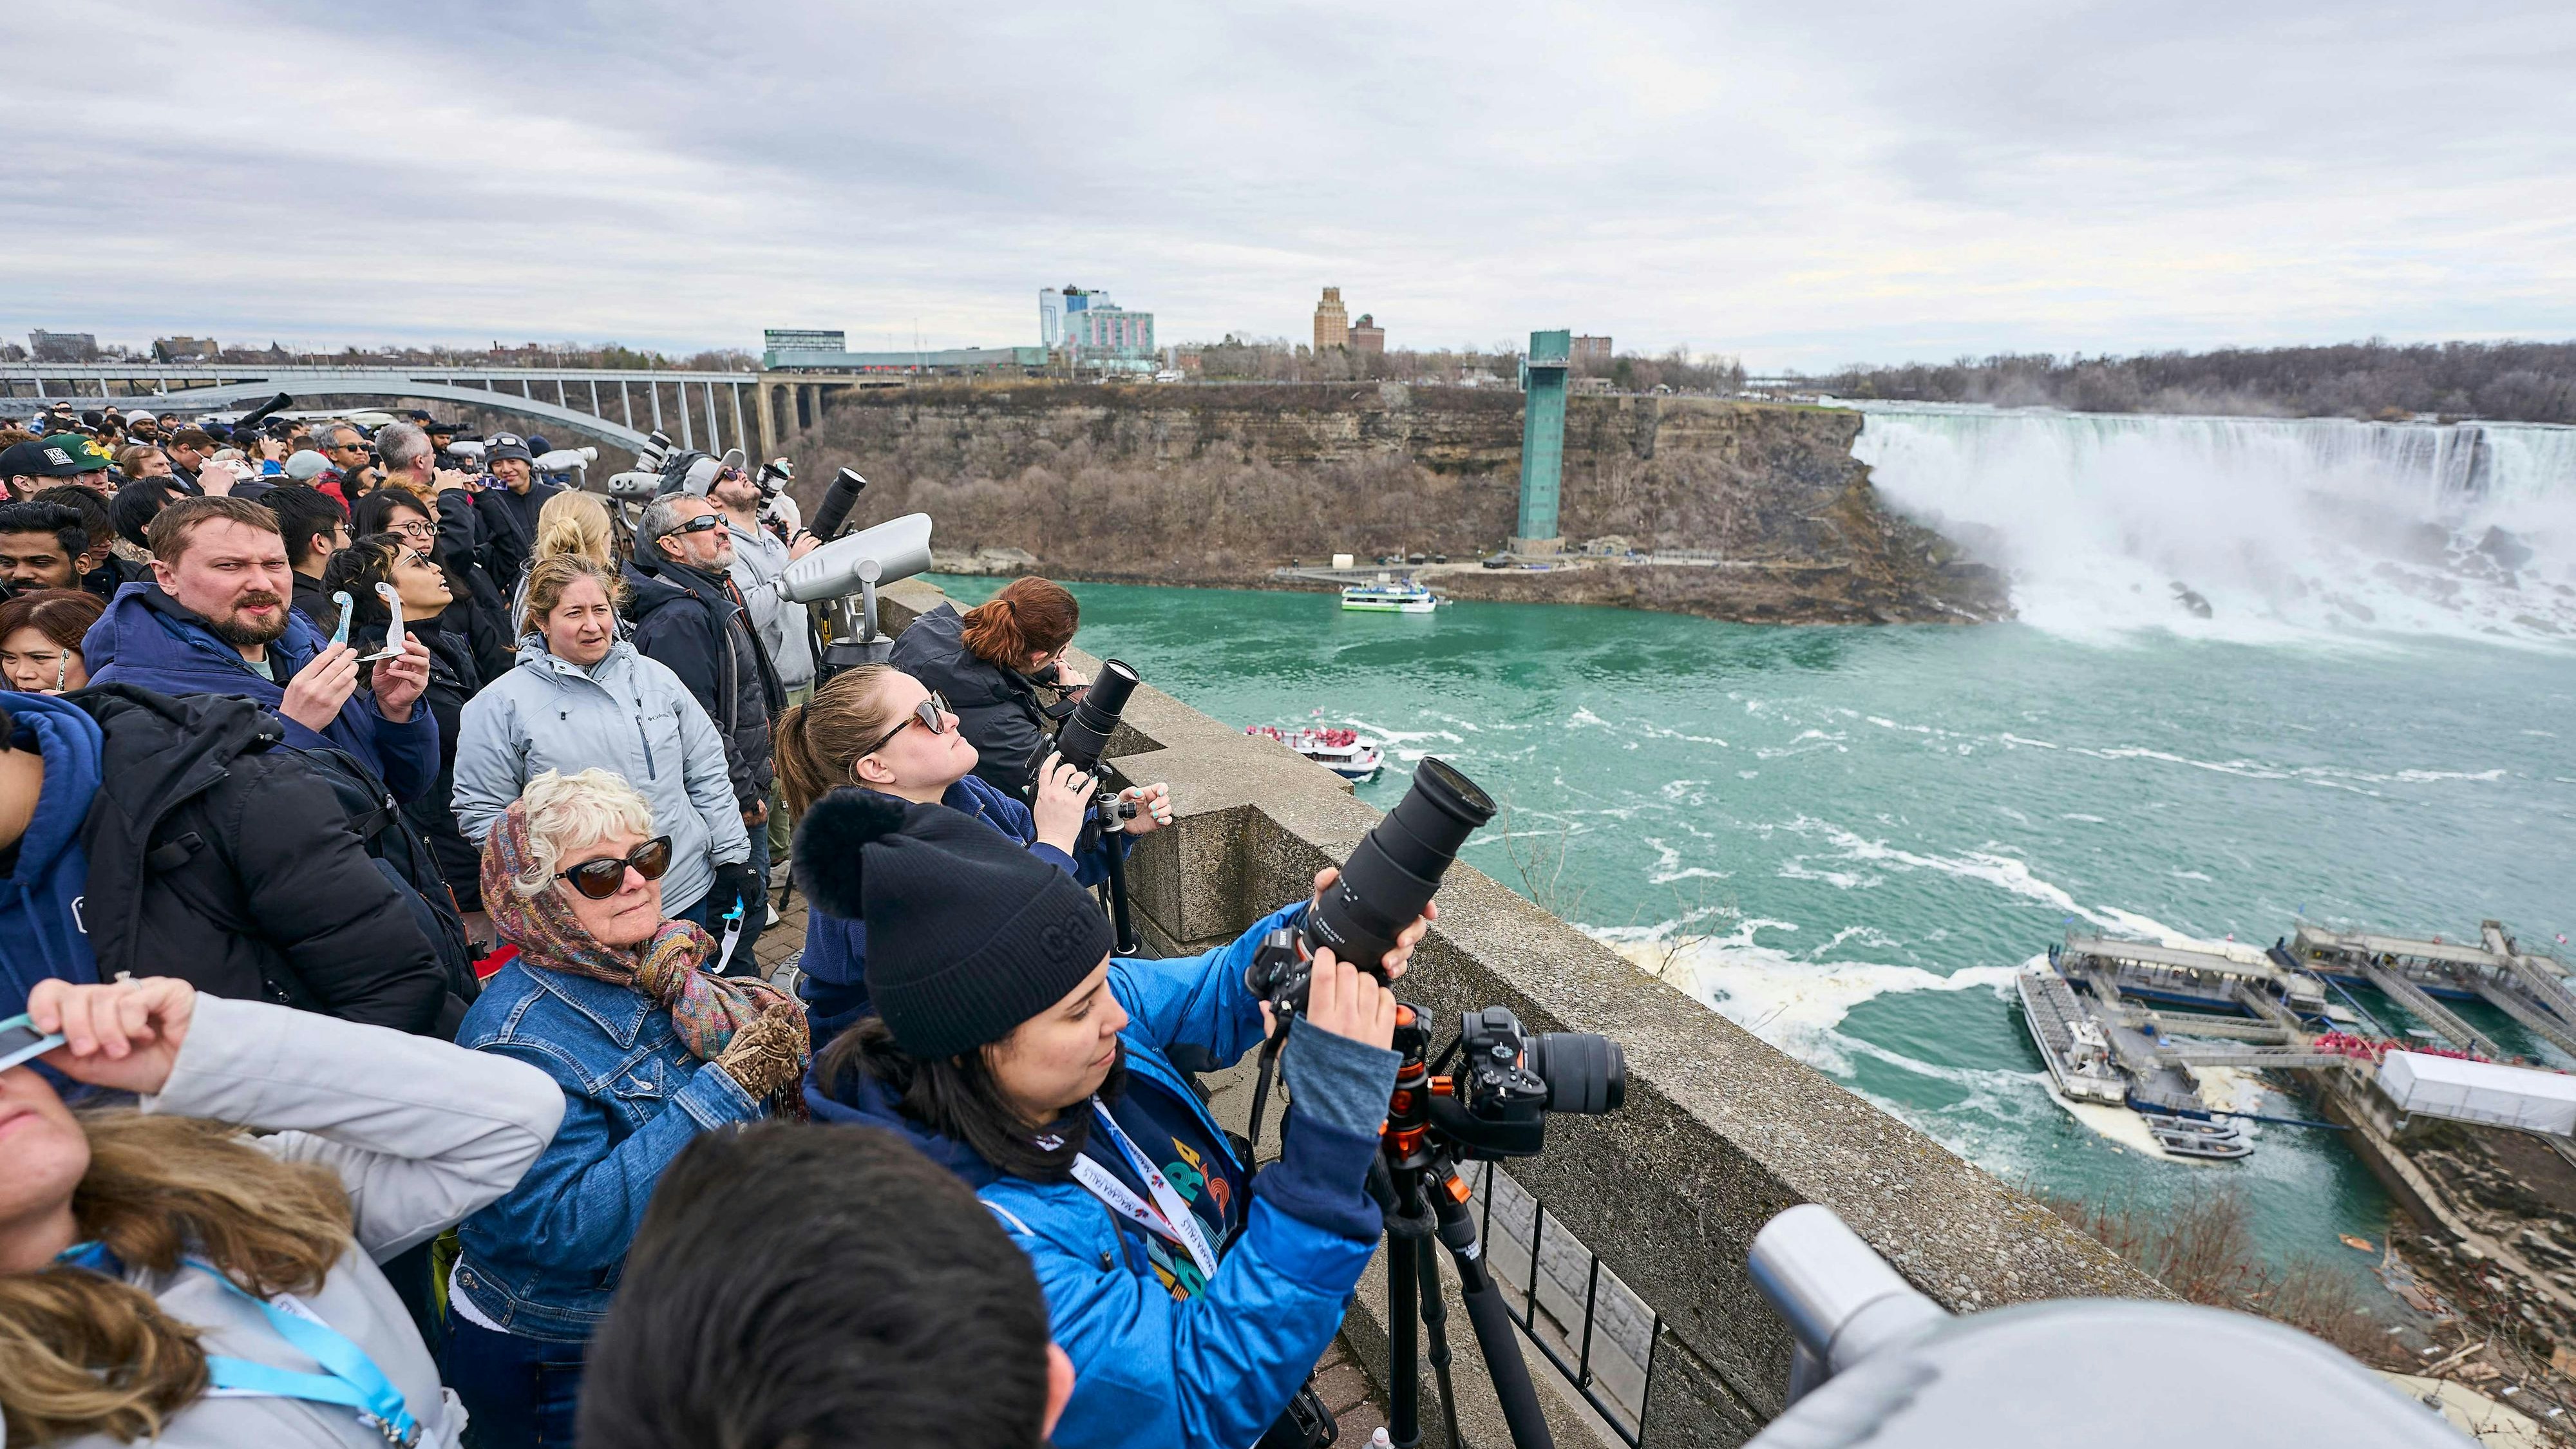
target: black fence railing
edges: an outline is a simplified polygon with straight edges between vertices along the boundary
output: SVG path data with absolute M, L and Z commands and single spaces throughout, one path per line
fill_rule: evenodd
M 1552 1222 L 1543 1202 L 1489 1162 L 1475 1185 L 1483 1201 L 1481 1237 L 1488 1268 L 1504 1288 L 1511 1315 L 1556 1370 L 1619 1439 L 1634 1449 L 1641 1444 L 1645 1409 L 1653 1379 L 1661 1326 L 1660 1316 L 1559 1221 Z

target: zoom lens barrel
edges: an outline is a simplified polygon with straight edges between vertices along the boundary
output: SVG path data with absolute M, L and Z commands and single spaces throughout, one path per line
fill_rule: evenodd
M 1549 1085 L 1548 1111 L 1598 1116 L 1618 1109 L 1625 1103 L 1625 1054 L 1620 1044 L 1606 1037 L 1590 1033 L 1558 1032 L 1539 1034 L 1528 1043 L 1527 1069 Z
M 1303 933 L 1309 950 L 1330 947 L 1337 957 L 1373 972 L 1394 944 L 1395 937 L 1423 911 L 1468 835 L 1491 819 L 1497 809 L 1491 798 L 1458 770 L 1435 757 L 1421 760 L 1406 796 L 1362 840 L 1343 865 L 1338 880 L 1307 915 Z
M 1095 771 L 1110 737 L 1114 734 L 1131 695 L 1141 681 L 1135 669 L 1120 660 L 1105 660 L 1099 675 L 1058 730 L 1055 749 L 1064 760 L 1087 772 Z

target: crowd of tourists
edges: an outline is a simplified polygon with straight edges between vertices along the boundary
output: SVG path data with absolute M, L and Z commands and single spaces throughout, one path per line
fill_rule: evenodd
M 1099 784 L 1052 753 L 1051 736 L 1086 684 L 1065 660 L 1080 619 L 1068 590 L 1024 577 L 972 610 L 941 606 L 899 636 L 892 660 L 818 678 L 819 620 L 778 582 L 819 541 L 768 500 L 739 454 L 680 453 L 632 515 L 544 471 L 545 440 L 495 432 L 471 450 L 434 417 L 178 419 L 56 404 L 0 434 L 0 1183 L 0 1443 L 467 1445 L 1316 1445 L 1331 1435 L 1304 1381 L 1334 1334 L 1383 1224 L 1367 1184 L 1397 1064 L 1392 996 L 1428 915 L 1370 973 L 1322 954 L 1281 1060 L 1291 1097 L 1279 1158 L 1257 1171 L 1184 1067 L 1238 1060 L 1277 1025 L 1244 980 L 1254 949 L 1310 902 L 1288 901 L 1230 946 L 1172 960 L 1119 957 L 1096 891 L 1119 853 L 1174 819 L 1165 786 L 1120 790 L 1124 829 L 1104 832 Z M 793 899 L 808 913 L 799 969 L 766 977 L 754 945 Z

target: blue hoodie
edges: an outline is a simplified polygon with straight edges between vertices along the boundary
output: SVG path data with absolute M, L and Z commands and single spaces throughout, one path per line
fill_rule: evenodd
M 434 788 L 441 766 L 438 725 L 427 705 L 417 703 L 408 721 L 398 723 L 382 716 L 369 692 L 354 692 L 327 728 L 318 734 L 281 713 L 285 684 L 327 646 L 327 638 L 301 615 L 289 611 L 287 632 L 267 647 L 275 681 L 256 672 L 202 620 L 182 608 L 153 582 L 123 584 L 81 644 L 94 683 L 129 683 L 172 695 L 211 694 L 245 698 L 280 716 L 288 746 L 301 750 L 341 749 L 359 761 L 403 804 L 421 799 Z
M 15 868 L 0 891 L 0 1019 L 22 1014 L 34 983 L 50 977 L 91 985 L 98 977 L 81 909 L 89 866 L 79 837 L 101 778 L 102 732 L 88 714 L 56 697 L 0 691 L 0 709 L 12 718 L 9 749 L 39 752 L 44 764 L 43 782 L 32 821 L 18 843 Z
M 798 965 L 801 975 L 797 988 L 808 1010 L 811 1040 L 818 1050 L 854 1022 L 872 1013 L 864 972 L 866 960 L 866 928 L 863 922 L 835 917 L 809 905 L 806 944 Z M 950 786 L 940 803 L 976 817 L 1073 877 L 1077 884 L 1088 888 L 1107 878 L 1106 843 L 1094 832 L 1086 832 L 1093 843 L 1074 855 L 1038 841 L 1031 809 L 979 777 L 969 774 Z M 1115 848 L 1130 849 L 1133 841 L 1121 836 Z
M 863 1071 L 828 1086 L 809 1070 L 803 1096 L 815 1121 L 863 1122 L 893 1130 L 966 1181 L 1031 1260 L 1049 1305 L 1051 1336 L 1074 1361 L 1075 1389 L 1051 1441 L 1062 1449 L 1157 1449 L 1173 1445 L 1251 1445 L 1276 1421 L 1336 1333 L 1380 1231 L 1381 1218 L 1362 1187 L 1396 1069 L 1397 1053 L 1312 1033 L 1302 1021 L 1294 1029 L 1281 1069 L 1298 1073 L 1277 1160 L 1253 1178 L 1252 1204 L 1204 1289 L 1180 1301 L 1157 1279 L 1144 1237 L 1074 1182 L 1042 1183 L 1002 1176 L 972 1149 L 906 1118 Z M 1194 1115 L 1202 1140 L 1226 1140 L 1164 1051 L 1176 1042 L 1195 1045 L 1230 1063 L 1259 1041 L 1264 1023 L 1242 976 L 1264 934 L 1297 918 L 1302 902 L 1266 917 L 1235 942 L 1195 957 L 1160 960 L 1113 958 L 1108 983 L 1130 1020 L 1120 1039 L 1131 1085 L 1151 1084 L 1159 1101 Z

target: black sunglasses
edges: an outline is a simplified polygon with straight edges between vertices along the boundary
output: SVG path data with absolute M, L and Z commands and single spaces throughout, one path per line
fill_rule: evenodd
M 677 533 L 697 533 L 711 531 L 725 526 L 725 517 L 719 512 L 696 517 L 678 525 L 673 531 Z
M 673 852 L 672 837 L 664 835 L 645 842 L 623 857 L 604 857 L 587 861 L 557 875 L 557 879 L 569 881 L 583 896 L 595 900 L 607 900 L 621 888 L 626 870 L 632 867 L 645 881 L 655 881 L 663 876 L 671 863 Z
M 947 734 L 950 728 L 948 719 L 954 713 L 942 694 L 933 691 L 908 714 L 874 744 L 859 753 L 861 757 L 882 749 L 906 727 L 918 723 L 935 734 Z

